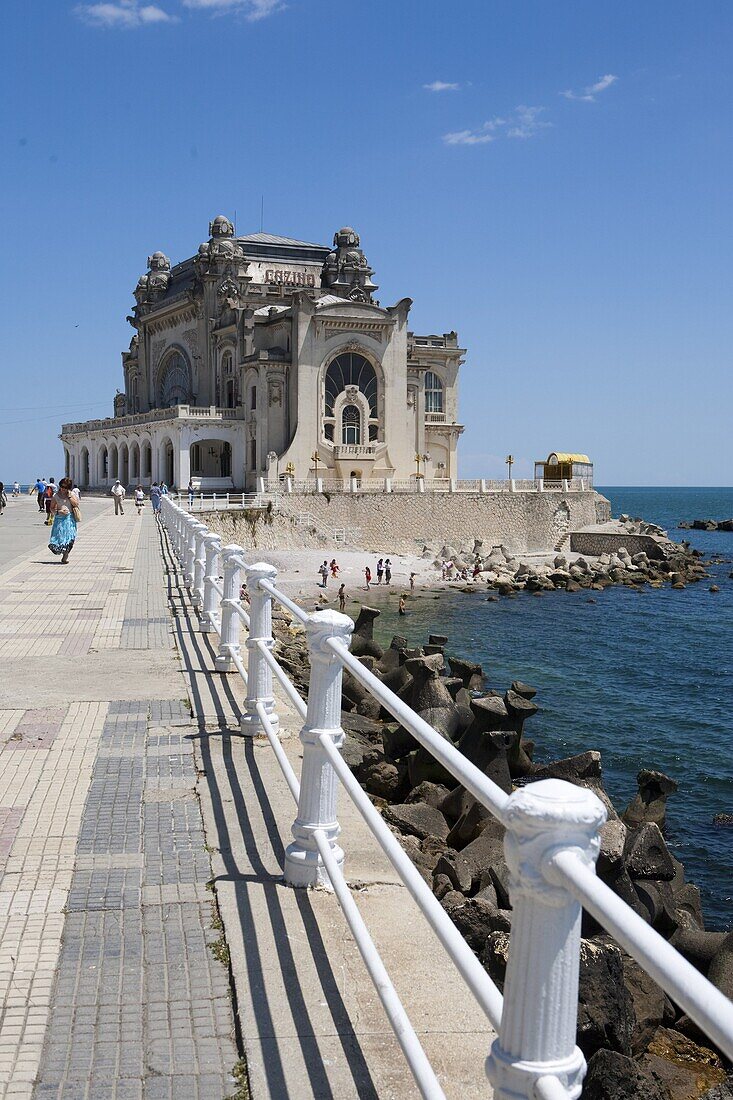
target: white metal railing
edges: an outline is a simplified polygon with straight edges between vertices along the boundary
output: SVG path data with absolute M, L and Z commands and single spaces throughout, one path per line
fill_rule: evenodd
M 290 494 L 348 493 L 356 495 L 370 493 L 468 493 L 477 494 L 517 492 L 554 492 L 567 493 L 592 489 L 592 485 L 585 479 L 575 478 L 567 481 L 547 483 L 539 479 L 463 479 L 431 477 L 391 478 L 345 478 L 341 479 L 314 477 L 302 479 L 286 476 L 278 479 L 259 477 L 257 492 L 270 495 Z
M 170 495 L 180 507 L 185 507 L 191 512 L 217 511 L 233 509 L 266 509 L 272 502 L 268 496 L 258 493 L 212 492 L 204 492 L 197 490 L 190 493 L 183 491 L 176 491 Z
M 201 630 L 219 635 L 217 670 L 238 672 L 247 686 L 240 726 L 245 734 L 265 734 L 298 806 L 284 865 L 285 883 L 298 887 L 323 885 L 334 890 L 423 1098 L 445 1098 L 343 877 L 344 854 L 338 845 L 337 779 L 344 788 L 436 934 L 497 1033 L 485 1065 L 497 1100 L 578 1100 L 586 1065 L 576 1043 L 581 910 L 584 906 L 729 1058 L 733 1058 L 733 1004 L 594 874 L 606 808 L 591 791 L 557 779 L 538 781 L 506 794 L 349 652 L 353 620 L 330 609 L 308 614 L 276 587 L 276 569 L 265 563 L 247 564 L 241 546 L 226 545 L 169 497 L 162 501 L 162 519 L 200 619 Z M 513 909 L 510 949 L 503 997 L 341 757 L 341 684 L 344 667 L 506 828 L 505 847 Z M 301 697 L 273 654 L 272 600 L 286 608 L 305 627 L 311 668 L 307 703 Z M 300 734 L 303 750 L 300 781 L 279 742 L 273 676 L 277 678 L 304 723 Z M 240 572 L 246 575 L 250 613 L 240 605 Z M 240 648 L 240 623 L 248 627 L 246 668 Z

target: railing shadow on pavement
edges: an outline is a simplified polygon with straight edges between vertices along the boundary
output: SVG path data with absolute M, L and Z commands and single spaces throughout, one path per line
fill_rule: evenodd
M 240 725 L 243 735 L 266 737 L 298 808 L 284 862 L 284 881 L 292 887 L 319 886 L 333 889 L 421 1094 L 427 1100 L 444 1100 L 445 1094 L 385 968 L 343 873 L 344 854 L 338 845 L 337 789 L 347 794 L 420 909 L 489 1021 L 498 1031 L 485 1064 L 497 1100 L 579 1100 L 586 1062 L 576 1043 L 582 908 L 591 914 L 729 1058 L 733 1059 L 733 1003 L 598 877 L 594 869 L 607 809 L 591 791 L 556 779 L 536 781 L 507 793 L 430 725 L 349 651 L 353 620 L 331 610 L 308 614 L 274 584 L 277 571 L 266 562 L 248 563 L 240 545 L 222 546 L 218 535 L 167 499 L 164 523 L 201 631 L 219 636 L 216 672 L 237 671 L 247 688 Z M 347 670 L 453 778 L 503 825 L 513 914 L 511 939 L 503 997 L 342 758 L 341 695 L 343 670 Z M 282 605 L 305 630 L 310 668 L 307 703 L 273 654 L 272 600 Z M 302 764 L 298 778 L 280 742 L 274 675 L 301 719 Z M 250 610 L 241 606 L 240 572 L 245 571 Z M 240 624 L 247 628 L 247 667 L 240 646 Z
M 239 706 L 227 678 L 211 670 L 216 653 L 207 636 L 198 631 L 198 622 L 185 600 L 186 590 L 178 568 L 160 528 L 161 551 L 166 568 L 169 605 L 174 612 L 174 634 L 192 695 L 193 721 L 199 728 L 190 738 L 198 741 L 205 781 L 208 788 L 216 832 L 216 846 L 226 873 L 213 876 L 212 884 L 229 882 L 235 887 L 242 944 L 245 950 L 248 984 L 259 1034 L 275 1038 L 276 1028 L 267 996 L 266 972 L 259 946 L 259 929 L 248 892 L 254 884 L 262 888 L 292 1019 L 313 1095 L 323 1100 L 338 1100 L 332 1089 L 304 992 L 298 981 L 298 967 L 292 951 L 293 929 L 288 927 L 281 902 L 284 876 L 269 871 L 262 858 L 253 827 L 252 810 L 248 804 L 237 767 L 244 758 L 269 845 L 280 868 L 284 863 L 285 849 L 259 767 L 254 743 L 237 729 L 232 730 L 232 716 L 238 717 Z M 367 1100 L 380 1099 L 337 983 L 309 896 L 298 890 L 295 901 L 311 956 L 314 960 L 332 1020 L 334 1034 L 339 1040 L 358 1096 Z M 272 1041 L 264 1062 L 269 1096 L 275 1100 L 293 1100 L 276 1041 Z M 225 804 L 233 802 L 237 826 L 252 873 L 248 874 L 239 866 Z M 213 721 L 207 721 L 199 679 L 203 679 L 217 715 Z M 219 739 L 226 786 L 222 791 L 211 742 Z M 241 1051 L 245 1053 L 241 1034 L 237 1035 Z

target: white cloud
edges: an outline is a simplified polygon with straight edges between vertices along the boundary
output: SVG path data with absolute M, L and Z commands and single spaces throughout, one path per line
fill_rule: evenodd
M 550 127 L 552 124 L 539 118 L 545 108 L 520 105 L 507 117 L 495 117 L 473 130 L 468 129 L 443 134 L 443 142 L 448 145 L 473 145 L 490 143 L 501 137 L 512 139 L 527 139 L 533 137 L 543 129 Z
M 436 80 L 431 83 L 422 85 L 424 89 L 435 93 L 447 91 L 452 91 L 459 90 L 461 84 L 457 83 L 452 83 Z
M 213 13 L 241 13 L 250 21 L 258 21 L 283 10 L 287 5 L 280 0 L 182 0 L 184 6 L 190 9 L 201 10 L 207 10 Z
M 144 25 L 174 22 L 176 18 L 154 4 L 140 4 L 135 0 L 115 0 L 115 2 L 104 2 L 78 5 L 74 12 L 85 22 L 95 27 L 132 29 Z
M 563 97 L 570 100 L 589 102 L 595 102 L 596 96 L 600 93 L 604 91 L 618 80 L 618 76 L 611 74 L 606 74 L 601 77 L 595 83 L 585 87 L 582 92 L 577 93 L 570 90 L 566 90 L 559 93 Z

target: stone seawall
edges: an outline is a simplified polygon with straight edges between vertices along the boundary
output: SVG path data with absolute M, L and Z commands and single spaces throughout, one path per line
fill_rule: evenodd
M 420 552 L 424 544 L 464 543 L 479 537 L 487 549 L 494 545 L 503 545 L 513 553 L 551 551 L 568 532 L 606 520 L 611 512 L 609 502 L 593 490 L 564 493 L 528 492 L 472 494 L 340 494 L 328 495 L 292 494 L 282 498 L 281 509 L 293 516 L 310 516 L 314 527 L 329 534 L 338 529 L 346 530 L 347 540 L 369 550 L 408 553 Z
M 619 551 L 623 546 L 631 556 L 643 552 L 652 560 L 661 560 L 666 556 L 657 539 L 650 535 L 623 533 L 607 533 L 592 531 L 574 531 L 570 537 L 570 548 L 571 552 L 592 556 L 615 553 Z

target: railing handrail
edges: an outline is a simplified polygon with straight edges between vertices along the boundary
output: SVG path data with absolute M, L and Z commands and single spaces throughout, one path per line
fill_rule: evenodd
M 217 537 L 168 497 L 163 513 L 196 605 L 202 609 L 202 627 L 220 635 L 218 670 L 236 669 L 248 687 L 242 729 L 254 723 L 268 738 L 299 807 L 293 842 L 286 854 L 286 880 L 292 885 L 331 882 L 423 1096 L 439 1097 L 443 1095 L 361 918 L 345 898 L 350 896 L 341 868 L 343 855 L 336 845 L 334 790 L 324 793 L 320 819 L 311 799 L 320 797 L 314 776 L 328 763 L 438 937 L 487 1016 L 499 1032 L 486 1065 L 498 1100 L 510 1095 L 565 1100 L 579 1096 L 585 1061 L 574 1046 L 581 905 L 592 915 L 713 1040 L 728 1057 L 733 1059 L 733 1004 L 604 883 L 596 877 L 594 866 L 605 809 L 592 792 L 557 780 L 529 783 L 509 796 L 361 663 L 348 649 L 352 620 L 330 611 L 309 615 L 274 584 L 275 569 L 262 563 L 248 566 L 240 546 L 221 547 Z M 510 871 L 517 950 L 526 954 L 513 968 L 514 952 L 510 951 L 504 999 L 341 756 L 340 679 L 345 668 L 449 773 L 506 827 L 506 856 Z M 272 653 L 271 600 L 286 608 L 306 629 L 311 660 L 311 680 L 307 704 Z M 316 766 L 303 790 L 278 740 L 270 678 L 274 674 L 305 724 L 301 733 L 304 772 Z M 556 951 L 564 936 L 563 956 L 575 964 L 548 970 L 547 945 L 537 937 L 543 921 L 552 927 Z M 249 669 L 245 668 L 238 645 L 238 621 L 249 626 Z M 543 1020 L 554 1012 L 554 996 L 569 1012 L 556 1028 L 543 1026 Z M 240 607 L 239 572 L 246 569 L 251 615 Z M 224 584 L 212 574 L 220 554 L 224 561 Z M 528 1042 L 535 1053 L 534 1060 L 521 1056 Z M 221 617 L 217 619 L 214 594 L 220 596 Z

